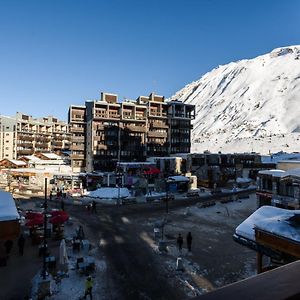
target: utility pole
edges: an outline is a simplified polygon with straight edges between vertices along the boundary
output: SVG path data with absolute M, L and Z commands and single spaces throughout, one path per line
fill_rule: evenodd
M 122 182 L 120 169 L 121 151 L 121 124 L 119 120 L 118 133 L 118 155 L 117 168 L 117 172 L 116 176 L 118 184 L 118 193 L 117 204 L 119 207 L 120 203 L 120 184 L 121 186 L 120 179 Z
M 169 209 L 168 205 L 169 199 L 169 182 L 167 178 L 165 184 L 166 182 L 166 213 L 168 214 Z
M 45 191 L 44 208 L 44 230 L 43 247 L 43 278 L 45 281 L 46 277 L 46 252 L 47 242 L 46 238 L 47 230 L 47 206 L 48 208 L 47 201 L 47 178 L 45 178 Z

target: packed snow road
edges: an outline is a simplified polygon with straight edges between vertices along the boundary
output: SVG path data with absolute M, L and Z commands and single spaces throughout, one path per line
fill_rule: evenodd
M 143 233 L 143 229 L 133 225 L 127 216 L 128 207 L 123 206 L 117 207 L 97 207 L 97 214 L 91 214 L 85 211 L 83 212 L 83 207 L 73 206 L 68 208 L 68 212 L 84 225 L 91 241 L 100 247 L 107 261 L 108 267 L 107 276 L 109 277 L 107 283 L 107 291 L 108 299 L 184 299 L 185 295 L 168 284 L 168 274 L 155 260 L 155 256 L 152 249 L 141 237 Z M 146 207 L 139 207 L 138 209 L 134 209 L 134 213 L 131 217 L 135 214 L 139 216 L 143 214 L 149 213 Z

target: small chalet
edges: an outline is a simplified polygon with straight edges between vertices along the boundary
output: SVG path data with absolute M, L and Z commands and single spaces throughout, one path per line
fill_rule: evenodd
M 27 166 L 27 163 L 22 160 L 6 159 L 7 158 L 0 160 L 0 168 L 3 169 L 12 169 L 23 168 Z
M 290 262 L 300 259 L 300 210 L 290 210 L 269 206 L 262 206 L 237 227 L 233 236 L 235 241 L 257 252 L 257 272 L 259 273 L 265 270 L 289 263 Z M 267 256 L 269 259 L 269 265 L 265 269 L 263 266 L 263 256 Z

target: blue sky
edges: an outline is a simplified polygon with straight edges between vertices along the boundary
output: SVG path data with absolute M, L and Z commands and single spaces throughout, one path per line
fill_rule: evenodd
M 83 0 L 19 0 L 0 0 L 0 114 L 13 115 L 18 111 L 38 117 L 53 115 L 66 121 L 69 104 L 84 104 L 85 99 L 98 99 L 101 91 L 116 93 L 122 100 L 124 97 L 134 99 L 141 95 L 147 95 L 152 92 L 168 97 L 192 81 L 196 80 L 216 66 L 240 59 L 251 58 L 268 52 L 277 47 L 300 44 L 300 1 L 296 0 L 279 1 L 275 0 L 180 0 L 118 0 L 103 1 Z

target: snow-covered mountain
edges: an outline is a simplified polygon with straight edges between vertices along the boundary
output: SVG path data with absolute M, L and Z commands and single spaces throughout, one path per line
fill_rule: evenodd
M 198 80 L 187 85 L 170 98 L 177 99 L 196 105 L 196 118 L 193 123 L 194 127 L 192 133 L 192 151 L 231 152 L 249 152 L 253 151 L 265 154 L 271 152 L 277 152 L 282 150 L 287 152 L 300 151 L 300 46 L 289 46 L 275 49 L 269 53 L 252 59 L 242 60 L 217 67 Z

